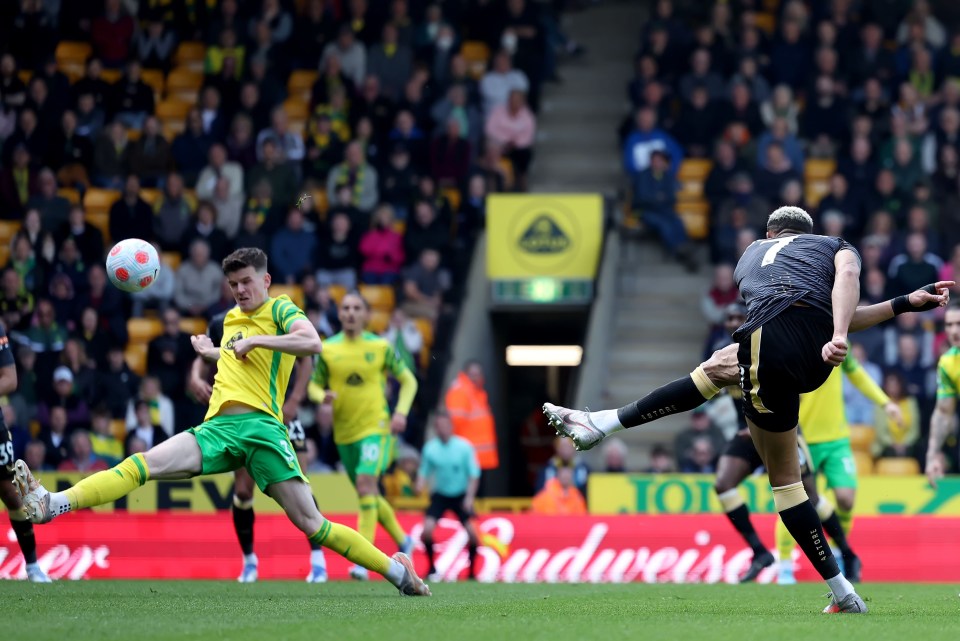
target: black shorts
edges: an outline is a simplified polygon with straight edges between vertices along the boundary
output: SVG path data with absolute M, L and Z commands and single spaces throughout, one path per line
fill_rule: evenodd
M 737 434 L 728 443 L 723 455 L 738 458 L 747 462 L 752 471 L 765 466 L 750 435 L 742 436 Z M 807 445 L 802 436 L 798 432 L 798 452 L 802 478 L 812 474 L 811 459 Z
M 833 333 L 833 321 L 827 314 L 815 308 L 791 306 L 756 330 L 740 343 L 738 355 L 744 415 L 761 429 L 772 432 L 785 432 L 797 426 L 798 422 L 800 395 L 817 390 L 826 380 L 834 368 L 822 359 L 821 352 L 824 345 L 831 340 Z
M 473 517 L 472 513 L 465 510 L 463 504 L 465 495 L 461 495 L 453 497 L 449 497 L 433 493 L 430 497 L 430 503 L 426 512 L 426 516 L 435 519 L 439 519 L 448 511 L 452 512 L 458 519 L 461 523 L 465 525 L 469 519 Z
M 14 479 L 14 467 L 15 461 L 13 441 L 11 432 L 4 426 L 0 424 L 0 481 L 8 481 Z
M 299 419 L 294 419 L 287 423 L 288 437 L 295 453 L 304 453 L 307 451 L 306 440 L 306 433 Z

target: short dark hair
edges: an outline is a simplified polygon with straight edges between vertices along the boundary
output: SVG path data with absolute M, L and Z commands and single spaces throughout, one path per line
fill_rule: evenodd
M 266 271 L 268 264 L 268 259 L 266 253 L 259 248 L 249 247 L 245 248 L 239 248 L 222 260 L 222 271 L 227 274 L 241 270 L 247 267 L 253 267 L 257 272 Z
M 366 311 L 372 310 L 370 304 L 361 292 L 357 289 L 353 289 L 348 292 L 346 292 L 341 300 L 341 304 L 344 299 L 349 296 L 358 298 L 361 302 Z

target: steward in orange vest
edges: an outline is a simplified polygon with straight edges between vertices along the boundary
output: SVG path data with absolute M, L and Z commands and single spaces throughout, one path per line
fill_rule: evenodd
M 467 440 L 474 446 L 481 470 L 489 470 L 497 468 L 499 464 L 496 430 L 486 391 L 484 387 L 484 377 L 482 368 L 479 363 L 472 361 L 466 364 L 446 394 L 445 403 L 455 434 Z

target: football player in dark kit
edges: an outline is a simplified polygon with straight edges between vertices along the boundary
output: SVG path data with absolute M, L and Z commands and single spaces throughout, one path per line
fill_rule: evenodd
M 244 583 L 256 582 L 258 575 L 258 559 L 254 551 L 254 526 L 255 516 L 253 508 L 254 480 L 244 467 L 235 472 L 232 512 L 234 527 L 243 555 L 243 569 L 237 581 Z M 293 380 L 300 381 L 300 385 L 290 385 L 283 410 L 289 438 L 294 451 L 299 459 L 302 469 L 306 470 L 305 455 L 307 450 L 305 430 L 296 415 L 301 399 L 295 398 L 306 386 L 306 380 L 300 380 L 301 375 L 308 378 L 313 369 L 309 358 L 299 358 L 294 367 Z M 210 397 L 215 364 L 209 364 L 198 356 L 192 366 L 189 380 L 190 388 L 199 402 L 206 403 Z M 310 541 L 310 571 L 305 580 L 310 583 L 325 583 L 328 579 L 325 557 L 321 546 Z M 213 317 L 209 322 L 207 333 L 214 345 L 219 346 L 223 339 L 223 327 L 226 311 Z
M 690 375 L 673 382 L 620 409 L 586 413 L 545 403 L 544 412 L 557 432 L 571 438 L 579 449 L 590 449 L 608 434 L 670 414 L 692 409 L 719 392 L 720 388 L 740 382 L 742 405 L 754 443 L 767 470 L 777 511 L 789 531 L 831 590 L 830 602 L 823 612 L 863 613 L 867 608 L 849 581 L 842 575 L 800 479 L 797 431 L 800 394 L 816 390 L 847 355 L 847 333 L 870 327 L 905 312 L 930 310 L 948 303 L 950 282 L 944 281 L 882 303 L 858 308 L 860 259 L 853 247 L 841 239 L 814 235 L 811 216 L 798 207 L 781 207 L 768 218 L 766 239 L 754 242 L 744 253 L 734 275 L 748 309 L 747 321 L 734 334 L 735 344 L 717 352 Z
M 50 583 L 50 579 L 40 567 L 37 561 L 37 548 L 33 525 L 27 518 L 20 496 L 13 483 L 15 457 L 12 436 L 0 413 L 0 498 L 8 511 L 12 527 L 24 558 L 26 576 L 29 581 L 39 583 Z M 16 367 L 10 342 L 3 325 L 0 323 L 0 395 L 9 395 L 16 391 L 18 384 Z

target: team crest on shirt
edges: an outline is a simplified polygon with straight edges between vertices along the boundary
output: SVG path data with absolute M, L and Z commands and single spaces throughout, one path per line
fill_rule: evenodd
M 367 352 L 364 356 L 365 356 L 365 360 L 369 363 L 373 363 L 375 358 L 375 354 L 371 352 Z
M 354 386 L 363 386 L 364 382 L 363 378 L 358 374 L 354 372 L 349 375 L 346 380 L 347 385 Z
M 224 347 L 225 349 L 233 351 L 235 342 L 244 339 L 243 332 L 238 332 L 231 337 Z

